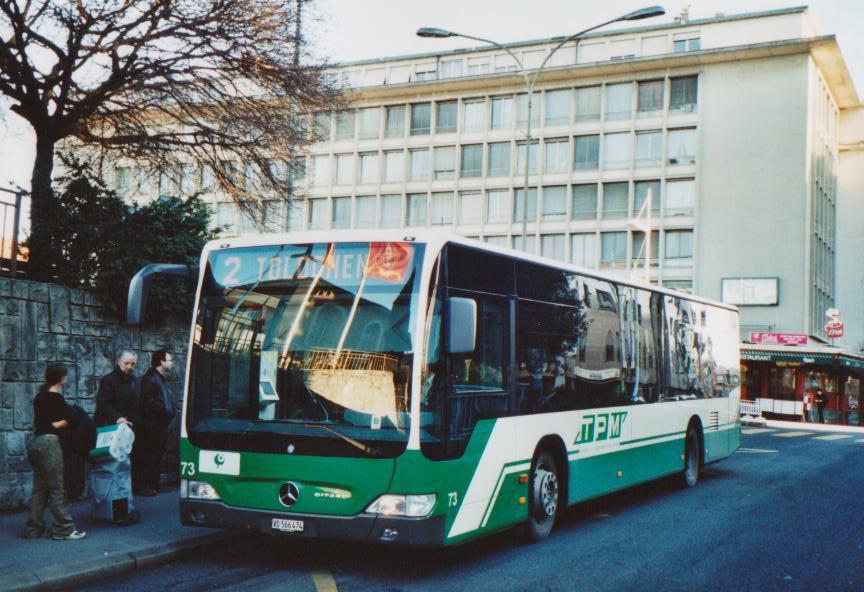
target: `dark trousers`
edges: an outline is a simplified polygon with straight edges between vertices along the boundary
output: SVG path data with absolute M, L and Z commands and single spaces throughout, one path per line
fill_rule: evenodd
M 166 428 L 157 428 L 146 427 L 141 430 L 141 438 L 136 440 L 136 446 L 140 443 L 139 452 L 136 460 L 139 468 L 136 489 L 156 489 L 160 486 L 161 469 L 168 433 Z M 133 486 L 135 483 L 135 465 L 133 461 Z
M 50 509 L 52 521 L 51 536 L 67 536 L 75 530 L 75 525 L 68 509 L 64 485 L 64 470 L 63 455 L 58 437 L 54 435 L 40 435 L 34 437 L 27 450 L 27 458 L 33 470 L 33 483 L 29 515 L 23 535 L 28 538 L 48 535 L 43 517 L 46 504 Z

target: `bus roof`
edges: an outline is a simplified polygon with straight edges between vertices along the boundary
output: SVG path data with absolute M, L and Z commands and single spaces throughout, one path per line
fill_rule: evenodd
M 435 252 L 440 251 L 446 243 L 455 243 L 525 261 L 532 262 L 559 269 L 573 272 L 589 277 L 631 287 L 652 291 L 737 312 L 737 307 L 721 302 L 658 286 L 645 282 L 578 266 L 564 262 L 530 254 L 464 237 L 453 233 L 426 229 L 380 229 L 309 231 L 282 233 L 251 234 L 237 237 L 217 239 L 208 242 L 203 249 L 202 258 L 207 256 L 211 251 L 223 249 L 296 243 L 357 242 L 416 242 L 430 245 Z

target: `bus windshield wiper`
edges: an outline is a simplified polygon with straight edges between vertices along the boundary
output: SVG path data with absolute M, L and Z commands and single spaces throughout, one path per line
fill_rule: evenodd
M 381 451 L 375 448 L 369 446 L 336 430 L 328 425 L 304 422 L 296 420 L 288 420 L 285 422 L 298 425 L 307 428 L 313 428 L 322 429 L 335 435 L 344 441 L 361 450 L 373 457 L 381 456 Z

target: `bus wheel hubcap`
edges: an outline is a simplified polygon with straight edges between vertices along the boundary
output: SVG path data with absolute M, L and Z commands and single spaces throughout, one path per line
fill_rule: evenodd
M 547 518 L 553 516 L 557 510 L 558 492 L 558 487 L 557 478 L 555 474 L 542 468 L 538 468 L 536 481 L 537 485 L 536 498 L 539 503 L 539 513 L 542 518 Z

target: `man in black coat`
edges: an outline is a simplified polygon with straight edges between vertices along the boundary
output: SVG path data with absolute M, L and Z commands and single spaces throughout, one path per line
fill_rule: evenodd
M 170 425 L 175 413 L 173 396 L 166 383 L 166 378 L 173 368 L 173 355 L 164 349 L 152 353 L 151 366 L 141 379 L 141 412 L 144 424 L 142 435 L 145 444 L 141 459 L 143 464 L 142 479 L 142 494 L 159 491 L 164 492 L 170 491 L 169 487 L 162 487 L 160 483 L 161 467 Z
M 142 478 L 140 457 L 143 447 L 140 441 L 141 424 L 140 409 L 140 382 L 133 372 L 137 362 L 137 354 L 129 350 L 122 350 L 116 358 L 116 366 L 113 371 L 102 378 L 96 397 L 95 424 L 99 427 L 123 423 L 127 423 L 135 432 L 136 438 L 130 458 L 132 473 L 133 490 L 141 489 Z

